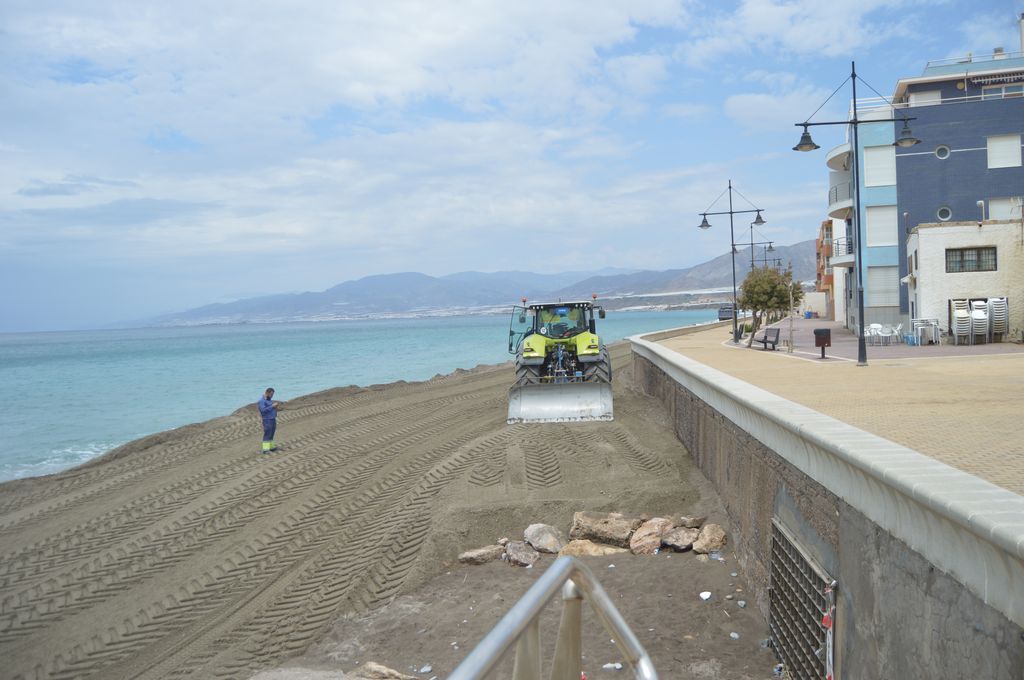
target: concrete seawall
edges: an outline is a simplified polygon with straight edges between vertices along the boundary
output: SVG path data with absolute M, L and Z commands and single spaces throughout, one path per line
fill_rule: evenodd
M 749 574 L 759 608 L 769 618 L 769 574 L 771 570 L 773 521 L 795 539 L 801 551 L 838 582 L 835 655 L 836 678 L 1022 678 L 1024 667 L 1024 498 L 917 452 L 765 391 L 657 344 L 658 336 L 632 337 L 634 377 L 639 389 L 659 399 L 669 414 L 675 433 L 719 492 L 731 519 L 733 547 Z

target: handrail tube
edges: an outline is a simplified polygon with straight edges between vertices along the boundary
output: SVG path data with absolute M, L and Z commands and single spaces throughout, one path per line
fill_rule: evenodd
M 563 584 L 562 591 L 563 607 L 552 665 L 550 680 L 577 680 L 581 677 L 582 663 L 582 639 L 581 641 L 583 595 L 573 581 L 570 580 Z
M 633 670 L 635 677 L 641 680 L 657 680 L 658 676 L 648 655 L 587 566 L 575 558 L 566 556 L 557 559 L 470 653 L 449 676 L 447 680 L 479 680 L 492 671 L 504 653 L 521 638 L 553 597 L 561 591 L 563 584 L 571 580 L 591 603 L 592 607 L 608 633 L 613 636 L 616 646 Z

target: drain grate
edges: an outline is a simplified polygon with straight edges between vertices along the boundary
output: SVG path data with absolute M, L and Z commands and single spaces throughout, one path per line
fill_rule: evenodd
M 800 547 L 792 535 L 773 518 L 769 589 L 769 624 L 775 649 L 789 676 L 795 680 L 818 680 L 826 678 L 831 650 L 827 648 L 827 629 L 823 625 L 823 615 L 831 606 L 831 598 L 825 591 L 834 581 Z

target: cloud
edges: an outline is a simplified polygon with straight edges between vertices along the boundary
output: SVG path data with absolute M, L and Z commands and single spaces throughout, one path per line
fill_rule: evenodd
M 734 120 L 747 131 L 763 131 L 790 128 L 796 133 L 795 123 L 805 120 L 830 95 L 828 91 L 805 85 L 792 91 L 781 93 L 746 93 L 729 96 L 724 103 L 724 110 L 727 116 Z
M 694 41 L 680 45 L 675 56 L 688 64 L 705 67 L 712 64 L 726 53 L 743 53 L 764 54 L 781 52 L 793 55 L 815 55 L 819 58 L 853 54 L 897 36 L 909 34 L 905 20 L 898 14 L 904 6 L 917 4 L 912 0 L 893 2 L 886 0 L 832 0 L 828 3 L 817 0 L 742 0 L 735 11 L 712 14 L 702 23 Z
M 1022 38 L 1020 32 L 1018 15 L 1012 12 L 996 12 L 975 13 L 959 23 L 960 44 L 947 53 L 947 57 L 961 57 L 969 53 L 977 55 L 991 54 L 995 47 L 1002 47 L 1005 52 L 1013 53 L 1024 49 L 1020 42 Z
M 138 185 L 134 182 L 113 180 L 87 176 L 75 175 L 65 175 L 63 179 L 56 181 L 47 181 L 36 179 L 30 180 L 27 185 L 17 190 L 16 194 L 28 197 L 63 196 L 71 196 L 92 191 L 102 187 L 133 187 Z

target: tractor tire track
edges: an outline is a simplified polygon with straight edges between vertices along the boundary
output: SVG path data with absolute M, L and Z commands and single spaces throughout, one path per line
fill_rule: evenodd
M 646 444 L 642 425 L 623 420 L 579 426 L 506 426 L 505 417 L 512 366 L 508 365 L 412 383 L 345 389 L 298 399 L 294 408 L 281 414 L 284 452 L 273 456 L 257 456 L 258 427 L 247 411 L 130 444 L 119 455 L 70 473 L 10 487 L 0 515 L 0 656 L 6 660 L 3 678 L 246 678 L 303 650 L 328 631 L 338 617 L 377 609 L 437 568 L 437 551 L 448 554 L 439 523 L 461 521 L 451 503 L 487 514 L 494 505 L 532 507 L 536 493 L 583 494 L 612 486 L 609 480 L 589 482 L 593 462 L 612 451 L 638 473 L 625 483 L 644 490 L 672 482 L 672 464 Z M 549 498 L 545 503 L 584 504 L 584 500 Z M 451 545 L 453 554 L 473 545 Z

